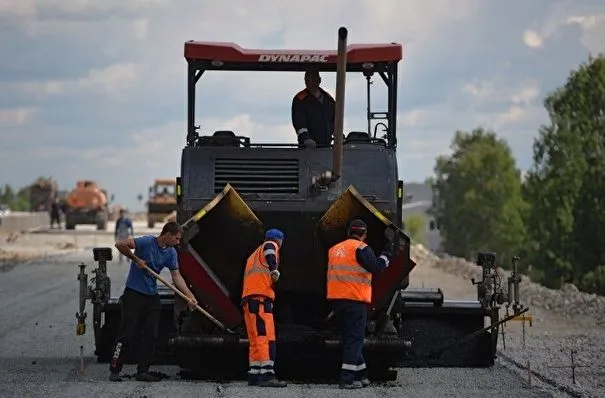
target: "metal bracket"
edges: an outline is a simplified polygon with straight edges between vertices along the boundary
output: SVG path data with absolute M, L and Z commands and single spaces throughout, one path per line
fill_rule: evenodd
M 476 331 L 462 338 L 457 340 L 450 344 L 441 348 L 433 350 L 429 353 L 429 359 L 436 359 L 440 357 L 444 352 L 454 347 L 473 339 L 486 332 L 493 329 L 497 326 L 506 322 L 515 317 L 528 311 L 529 308 L 522 309 L 519 314 L 506 317 L 498 321 L 491 324 L 491 325 Z

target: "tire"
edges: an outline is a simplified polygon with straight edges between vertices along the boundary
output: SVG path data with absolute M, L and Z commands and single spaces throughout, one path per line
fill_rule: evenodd
M 97 216 L 99 217 L 97 223 L 97 230 L 106 230 L 107 228 L 107 222 L 108 217 L 107 213 L 102 212 Z

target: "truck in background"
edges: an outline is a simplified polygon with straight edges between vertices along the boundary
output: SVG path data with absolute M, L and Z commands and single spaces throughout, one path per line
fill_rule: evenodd
M 156 222 L 163 222 L 171 213 L 175 212 L 177 208 L 176 195 L 176 179 L 158 179 L 160 178 L 154 180 L 154 185 L 149 188 L 149 198 L 147 202 L 147 220 L 148 228 L 153 228 Z
M 100 188 L 96 182 L 91 180 L 81 180 L 76 182 L 76 187 L 68 193 L 66 197 L 65 216 L 65 229 L 74 229 L 76 225 L 82 224 L 91 225 L 96 225 L 98 230 L 106 230 L 109 216 L 109 202 L 113 200 L 113 196 L 109 200 L 106 190 Z

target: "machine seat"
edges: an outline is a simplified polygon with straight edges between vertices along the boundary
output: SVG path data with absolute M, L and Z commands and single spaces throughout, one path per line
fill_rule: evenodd
M 366 133 L 368 132 L 356 131 L 351 131 L 346 137 L 344 141 L 344 144 L 355 143 L 371 143 L 370 136 Z

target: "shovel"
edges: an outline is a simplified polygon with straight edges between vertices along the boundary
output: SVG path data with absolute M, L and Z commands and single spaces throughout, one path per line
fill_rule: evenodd
M 143 268 L 155 278 L 161 282 L 172 290 L 188 303 L 191 303 L 191 300 L 184 294 L 174 286 L 170 284 L 164 279 L 150 268 L 144 264 Z M 219 321 L 202 308 L 197 304 L 195 304 L 195 309 L 197 310 L 216 325 L 223 330 L 227 331 L 229 333 L 234 333 L 233 331 L 227 328 Z

